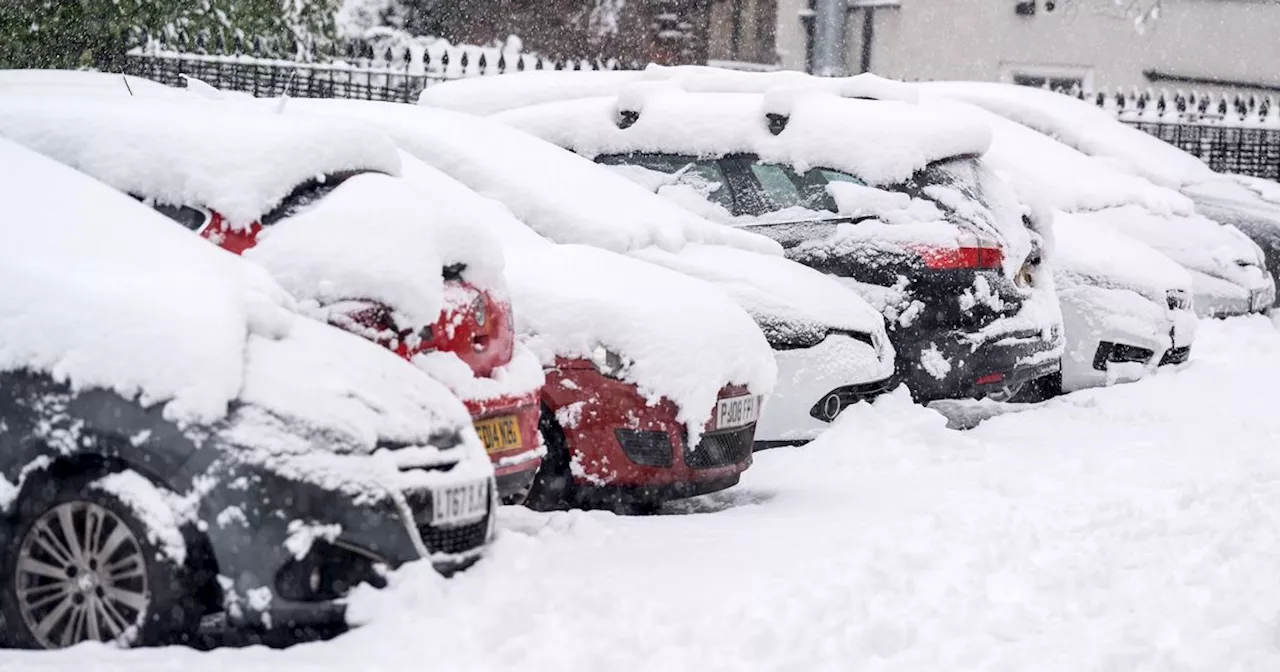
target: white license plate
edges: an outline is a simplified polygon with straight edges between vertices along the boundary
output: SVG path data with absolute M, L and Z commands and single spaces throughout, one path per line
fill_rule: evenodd
M 744 426 L 755 422 L 758 418 L 760 410 L 760 397 L 749 395 L 718 400 L 716 414 L 716 429 L 725 429 Z
M 472 482 L 441 487 L 433 491 L 432 525 L 448 525 L 477 519 L 485 516 L 489 503 L 489 485 L 486 479 Z

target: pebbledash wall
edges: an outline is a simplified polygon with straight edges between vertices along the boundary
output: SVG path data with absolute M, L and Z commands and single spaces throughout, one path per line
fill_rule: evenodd
M 1139 29 L 1121 7 L 1133 3 L 1149 7 L 1153 0 L 956 0 L 849 0 L 846 59 L 850 73 L 862 71 L 864 36 L 870 36 L 869 69 L 883 76 L 910 80 L 963 79 L 1061 85 L 1075 81 L 1081 88 L 1182 87 L 1213 91 L 1251 91 L 1280 92 L 1280 3 L 1276 0 L 1160 0 L 1160 16 Z M 777 45 L 782 68 L 806 70 L 811 0 L 778 0 Z

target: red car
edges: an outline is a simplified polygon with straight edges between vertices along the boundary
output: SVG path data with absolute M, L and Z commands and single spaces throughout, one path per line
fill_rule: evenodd
M 386 139 L 367 128 L 328 120 L 311 122 L 201 101 L 92 99 L 94 104 L 63 96 L 33 96 L 0 103 L 0 134 L 135 196 L 203 237 L 233 253 L 242 254 L 256 247 L 260 233 L 304 210 L 315 207 L 349 180 L 394 180 L 399 161 L 395 149 Z M 381 344 L 410 361 L 428 353 L 452 353 L 468 366 L 477 383 L 461 390 L 442 379 L 465 403 L 495 467 L 499 493 L 504 502 L 520 502 L 529 489 L 544 450 L 538 429 L 540 372 L 531 354 L 518 350 L 509 300 L 466 281 L 467 264 L 442 261 L 444 303 L 433 325 L 420 319 L 407 328 L 402 314 L 386 303 L 340 293 L 332 302 L 321 301 L 323 316 L 333 324 Z M 500 369 L 509 368 L 517 351 L 537 376 L 516 376 L 524 385 L 489 381 Z M 359 219 L 366 209 L 350 211 L 350 227 L 374 226 Z M 431 212 L 426 202 L 423 218 L 448 219 L 448 213 Z M 273 191 L 288 194 L 282 199 L 268 197 Z M 234 209 L 238 217 L 227 216 L 228 207 Z

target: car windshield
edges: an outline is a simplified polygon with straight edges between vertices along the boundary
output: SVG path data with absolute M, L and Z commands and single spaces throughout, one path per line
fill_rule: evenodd
M 322 176 L 300 184 L 273 209 L 261 218 L 261 225 L 268 226 L 298 214 L 329 194 L 349 178 L 368 171 L 347 171 Z

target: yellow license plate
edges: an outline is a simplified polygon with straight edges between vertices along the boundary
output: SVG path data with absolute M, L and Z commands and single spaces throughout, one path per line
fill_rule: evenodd
M 488 453 L 495 453 L 522 448 L 522 443 L 516 416 L 502 416 L 493 418 L 482 419 L 473 424 Z

